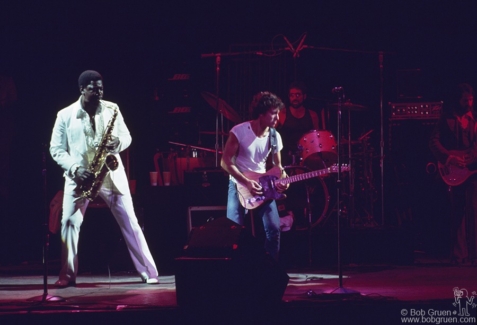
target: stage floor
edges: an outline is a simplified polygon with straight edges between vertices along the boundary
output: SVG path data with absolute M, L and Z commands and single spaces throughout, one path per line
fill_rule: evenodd
M 347 265 L 342 267 L 341 282 L 337 268 L 306 268 L 285 270 L 290 278 L 281 302 L 271 312 L 258 308 L 254 312 L 237 310 L 229 311 L 213 309 L 198 311 L 177 304 L 174 274 L 160 276 L 160 285 L 149 285 L 141 283 L 138 276 L 125 272 L 110 274 L 83 274 L 78 277 L 76 286 L 58 290 L 52 285 L 57 279 L 56 273 L 47 277 L 47 291 L 44 286 L 44 276 L 36 270 L 35 274 L 28 274 L 28 266 L 16 269 L 2 267 L 0 271 L 0 323 L 42 324 L 61 319 L 73 324 L 87 322 L 94 324 L 110 321 L 125 325 L 135 321 L 153 321 L 159 324 L 180 324 L 196 321 L 200 323 L 245 324 L 300 324 L 308 321 L 314 324 L 400 324 L 408 322 L 421 323 L 437 323 L 453 317 L 453 323 L 476 323 L 477 265 L 452 266 L 444 261 L 423 258 L 408 266 L 382 265 Z M 463 295 L 459 300 L 454 294 L 454 287 L 462 291 Z M 340 289 L 353 290 L 357 293 L 335 293 L 345 291 Z

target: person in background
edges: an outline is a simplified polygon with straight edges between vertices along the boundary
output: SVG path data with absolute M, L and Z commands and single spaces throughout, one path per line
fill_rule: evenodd
M 471 172 L 477 168 L 477 132 L 476 114 L 473 103 L 474 97 L 474 90 L 469 84 L 463 83 L 453 88 L 443 106 L 443 111 L 430 139 L 429 146 L 435 157 L 441 165 L 441 175 L 445 181 L 456 172 L 466 180 L 461 185 L 449 187 L 451 210 L 451 241 L 452 245 L 451 264 L 474 264 L 476 260 L 476 253 L 477 241 L 476 237 L 477 229 L 477 175 Z
M 319 120 L 318 115 L 315 111 L 305 108 L 304 103 L 307 97 L 305 84 L 301 82 L 294 82 L 289 87 L 288 93 L 290 106 L 281 110 L 279 114 L 279 122 L 277 128 L 282 136 L 283 142 L 283 149 L 282 162 L 284 166 L 293 165 L 297 165 L 298 145 L 300 139 L 303 135 L 312 130 L 319 130 Z

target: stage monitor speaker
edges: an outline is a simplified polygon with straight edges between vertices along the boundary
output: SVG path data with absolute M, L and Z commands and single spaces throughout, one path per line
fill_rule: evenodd
M 176 258 L 176 268 L 175 273 L 177 302 L 180 307 L 214 308 L 234 308 L 241 307 L 260 308 L 280 303 L 289 279 L 286 273 L 264 250 L 263 245 L 243 227 L 226 218 L 218 218 L 200 227 L 194 228 L 184 249 L 182 257 Z

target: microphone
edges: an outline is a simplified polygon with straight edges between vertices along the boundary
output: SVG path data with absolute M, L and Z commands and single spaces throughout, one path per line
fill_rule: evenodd
M 284 34 L 283 37 L 288 46 L 291 52 L 292 51 L 294 54 L 295 50 L 293 46 Z
M 333 94 L 337 94 L 343 91 L 343 87 L 339 86 L 337 87 L 332 88 L 332 92 Z

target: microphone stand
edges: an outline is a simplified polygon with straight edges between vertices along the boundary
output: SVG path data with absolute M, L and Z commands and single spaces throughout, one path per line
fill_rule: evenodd
M 65 300 L 62 296 L 52 296 L 48 294 L 48 287 L 47 283 L 48 275 L 49 245 L 49 206 L 47 198 L 47 178 L 46 155 L 46 144 L 43 144 L 42 157 L 42 168 L 43 188 L 44 214 L 45 219 L 43 224 L 44 230 L 43 258 L 43 264 L 44 268 L 43 277 L 43 295 L 35 297 L 30 299 L 31 301 L 52 302 L 60 302 Z
M 343 87 L 335 87 L 332 92 L 338 94 L 337 126 L 337 149 L 338 155 L 337 162 L 338 166 L 337 181 L 337 243 L 339 283 L 339 287 L 327 293 L 328 294 L 351 295 L 359 295 L 359 292 L 351 289 L 343 288 L 343 280 L 341 256 L 341 228 L 340 224 L 341 214 L 341 204 L 340 200 L 341 188 L 342 185 L 341 180 L 341 170 L 340 151 L 341 139 L 340 130 L 341 126 L 342 104 L 342 100 L 344 96 Z

